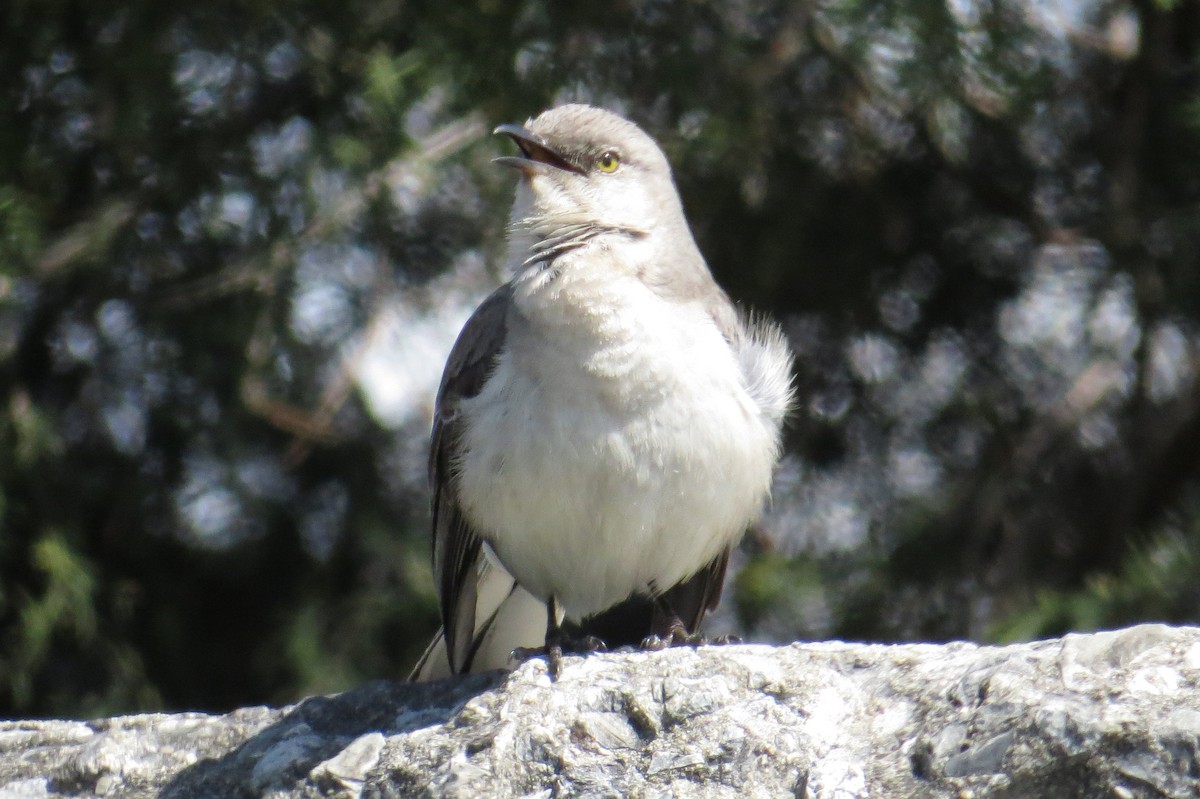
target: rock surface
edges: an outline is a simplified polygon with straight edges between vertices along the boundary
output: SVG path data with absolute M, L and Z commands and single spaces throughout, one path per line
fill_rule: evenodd
M 795 797 L 804 799 L 1041 797 L 1074 798 L 1200 797 L 1200 629 L 1145 625 L 1122 630 L 1012 646 L 807 644 L 777 647 L 740 645 L 568 658 L 558 683 L 550 684 L 542 661 L 529 661 L 511 674 L 492 674 L 425 685 L 380 682 L 280 709 L 247 708 L 222 716 L 191 714 L 133 716 L 94 721 L 0 722 L 0 797 L 360 797 L 731 797 Z

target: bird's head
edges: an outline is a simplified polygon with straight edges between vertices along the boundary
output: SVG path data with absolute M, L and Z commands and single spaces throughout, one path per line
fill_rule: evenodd
M 504 124 L 494 130 L 513 139 L 521 154 L 494 159 L 498 163 L 518 169 L 522 175 L 511 219 L 514 225 L 588 224 L 641 234 L 686 225 L 667 159 L 655 141 L 634 124 L 609 111 L 585 105 L 575 104 L 554 107 L 522 125 Z

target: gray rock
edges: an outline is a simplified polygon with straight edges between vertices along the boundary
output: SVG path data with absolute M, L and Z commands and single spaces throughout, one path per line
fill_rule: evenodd
M 558 683 L 550 683 L 542 661 L 529 661 L 511 674 L 491 674 L 424 685 L 379 682 L 279 709 L 249 708 L 222 716 L 194 714 L 130 716 L 86 723 L 71 721 L 0 722 L 0 799 L 71 796 L 188 799 L 252 797 L 530 797 L 642 797 L 855 799 L 861 797 L 1175 798 L 1200 796 L 1200 629 L 1146 625 L 1123 630 L 1003 647 L 821 643 L 777 647 L 740 645 L 568 658 Z
M 333 757 L 320 763 L 310 774 L 310 778 L 319 785 L 324 784 L 334 793 L 340 796 L 357 797 L 361 795 L 367 775 L 378 763 L 386 740 L 381 732 L 371 732 L 357 738 Z

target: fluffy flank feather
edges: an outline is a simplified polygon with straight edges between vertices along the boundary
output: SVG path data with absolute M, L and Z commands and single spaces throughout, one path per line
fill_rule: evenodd
M 746 335 L 738 349 L 738 358 L 746 379 L 747 390 L 765 417 L 778 427 L 787 413 L 792 409 L 795 399 L 791 369 L 792 353 L 781 328 L 768 319 L 751 314 L 746 320 Z

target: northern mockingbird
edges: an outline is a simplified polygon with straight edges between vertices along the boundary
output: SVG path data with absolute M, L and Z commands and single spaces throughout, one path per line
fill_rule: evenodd
M 731 549 L 762 510 L 779 450 L 781 422 L 791 399 L 790 352 L 777 326 L 743 317 L 715 283 L 688 227 L 666 158 L 653 139 L 635 125 L 611 112 L 583 105 L 566 105 L 546 111 L 523 126 L 501 125 L 495 132 L 512 138 L 521 153 L 495 160 L 516 170 L 520 178 L 510 219 L 507 261 L 513 277 L 483 302 L 464 326 L 446 364 L 436 403 L 429 468 L 434 497 L 433 561 L 444 626 L 413 674 L 417 680 L 506 666 L 514 648 L 544 648 L 556 672 L 564 619 L 582 621 L 639 597 L 648 609 L 644 630 L 671 641 L 688 638 L 719 599 Z

